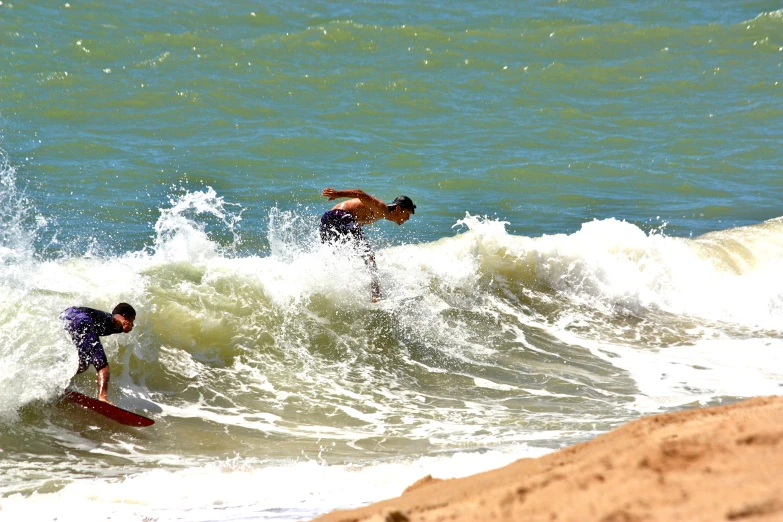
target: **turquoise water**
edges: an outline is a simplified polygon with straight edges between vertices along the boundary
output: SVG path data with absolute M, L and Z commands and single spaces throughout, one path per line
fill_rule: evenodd
M 783 152 L 783 12 L 768 2 L 552 1 L 519 2 L 118 2 L 0 3 L 0 285 L 0 517 L 32 512 L 38 520 L 295 520 L 392 496 L 425 474 L 446 477 L 468 474 L 593 437 L 639 415 L 780 393 L 783 235 Z M 157 420 L 149 430 L 126 429 L 56 402 L 76 368 L 76 355 L 55 317 L 69 305 L 109 308 L 124 299 L 140 311 L 134 333 L 104 339 L 113 374 L 110 398 Z M 415 216 L 400 228 L 388 221 L 368 227 L 386 300 L 371 304 L 363 262 L 319 244 L 317 219 L 333 205 L 319 195 L 327 187 L 360 188 L 386 201 L 405 193 L 418 205 Z M 72 380 L 75 387 L 93 394 L 92 370 Z

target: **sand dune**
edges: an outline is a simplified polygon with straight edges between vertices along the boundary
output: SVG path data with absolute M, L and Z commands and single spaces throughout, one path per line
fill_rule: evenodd
M 783 521 L 783 396 L 755 398 L 726 406 L 696 409 L 641 418 L 594 439 L 536 459 L 523 459 L 499 469 L 461 479 L 441 480 L 426 477 L 410 487 L 399 497 L 353 510 L 334 512 L 315 519 L 319 522 L 378 521 L 388 522 L 451 521 L 590 521 L 613 522 L 658 521 L 737 521 L 744 522 Z

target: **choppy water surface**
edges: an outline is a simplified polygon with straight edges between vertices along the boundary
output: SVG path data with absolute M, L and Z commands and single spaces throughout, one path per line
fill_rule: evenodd
M 216 2 L 0 4 L 0 509 L 0 519 L 73 520 L 295 520 L 396 495 L 421 476 L 460 477 L 585 440 L 639 416 L 781 392 L 783 293 L 782 159 L 783 15 L 764 2 L 649 2 L 643 6 L 610 1 L 448 2 L 444 3 Z M 139 312 L 133 333 L 103 339 L 112 368 L 110 398 L 157 421 L 150 429 L 126 428 L 57 400 L 69 383 L 88 394 L 95 390 L 92 370 L 73 379 L 76 353 L 56 317 L 72 304 L 108 309 L 121 300 L 131 302 Z M 387 221 L 368 227 L 386 298 L 376 305 L 369 301 L 369 277 L 360 258 L 319 243 L 318 216 L 332 205 L 319 195 L 326 186 L 363 189 L 387 201 L 402 193 L 414 198 L 418 211 L 402 228 Z

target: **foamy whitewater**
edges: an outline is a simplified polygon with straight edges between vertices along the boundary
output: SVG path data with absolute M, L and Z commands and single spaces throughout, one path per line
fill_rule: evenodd
M 341 2 L 314 0 L 203 2 L 1 2 L 0 10 L 0 521 L 295 521 L 397 495 L 424 475 L 445 478 L 468 475 L 587 440 L 641 416 L 783 393 L 783 205 L 783 12 L 754 1 L 559 1 Z M 123 300 L 139 311 L 133 332 L 103 338 L 111 370 L 109 399 L 156 421 L 149 428 L 130 428 L 60 400 L 67 387 L 95 396 L 94 370 L 75 376 L 78 355 L 57 317 L 70 305 L 109 310 Z M 373 305 L 367 268 L 352 252 L 319 242 L 319 217 L 335 204 L 320 195 L 324 188 L 363 190 L 387 202 L 405 193 L 418 207 L 402 227 L 385 220 L 365 228 L 375 252 L 384 299 Z
M 668 237 L 663 229 L 649 234 L 616 218 L 586 222 L 577 233 L 526 237 L 510 235 L 503 221 L 468 215 L 454 224 L 454 234 L 435 241 L 384 248 L 376 252 L 385 299 L 377 305 L 368 300 L 369 278 L 359 258 L 320 244 L 315 234 L 317 217 L 273 208 L 269 215 L 269 256 L 237 256 L 239 209 L 232 208 L 211 188 L 179 195 L 160 213 L 151 247 L 110 258 L 89 254 L 43 260 L 31 250 L 45 225 L 16 186 L 13 167 L 3 170 L 4 243 L 3 247 L 0 406 L 2 417 L 2 519 L 113 520 L 294 520 L 395 495 L 422 476 L 461 477 L 588 438 L 639 415 L 781 391 L 781 340 L 776 326 L 783 314 L 783 219 L 687 238 Z M 106 310 L 125 299 L 140 311 L 132 334 L 104 339 L 112 370 L 112 398 L 121 406 L 145 412 L 157 422 L 149 429 L 128 428 L 56 401 L 73 376 L 77 355 L 56 317 L 67 306 L 86 303 Z M 233 241 L 218 245 L 204 229 L 208 220 L 219 222 Z M 73 379 L 79 390 L 94 393 L 92 370 Z

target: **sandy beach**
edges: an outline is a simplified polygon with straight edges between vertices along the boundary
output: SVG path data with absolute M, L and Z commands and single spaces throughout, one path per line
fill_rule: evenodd
M 613 522 L 655 521 L 783 521 L 783 396 L 755 398 L 724 406 L 701 408 L 640 418 L 594 439 L 535 459 L 522 459 L 502 468 L 460 479 L 443 480 L 427 476 L 409 487 L 398 497 L 353 510 L 337 511 L 315 519 L 319 522 L 491 521 L 590 521 Z

